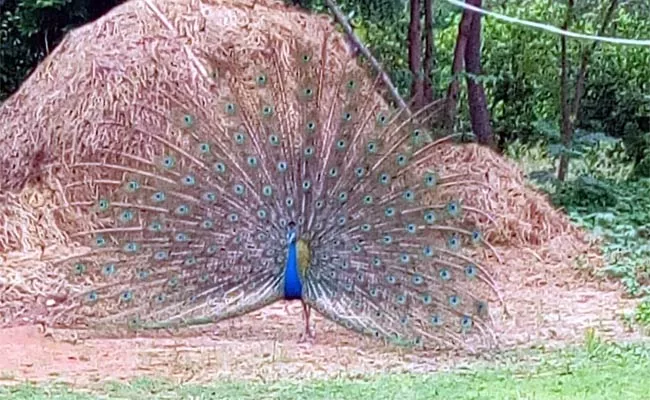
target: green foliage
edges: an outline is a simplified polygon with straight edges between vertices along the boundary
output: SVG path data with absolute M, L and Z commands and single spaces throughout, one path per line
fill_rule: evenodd
M 36 66 L 56 45 L 69 30 L 74 28 L 102 15 L 111 7 L 121 2 L 116 0 L 8 0 L 2 6 L 3 11 L 0 15 L 0 78 L 0 102 L 15 91 Z

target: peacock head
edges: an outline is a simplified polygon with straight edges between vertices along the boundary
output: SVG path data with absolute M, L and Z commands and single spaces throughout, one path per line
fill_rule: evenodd
M 287 230 L 286 239 L 288 244 L 292 244 L 296 242 L 297 238 L 297 233 L 295 224 L 292 220 L 287 226 Z

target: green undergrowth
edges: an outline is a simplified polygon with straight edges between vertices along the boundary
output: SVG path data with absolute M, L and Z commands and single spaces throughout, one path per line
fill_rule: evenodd
M 268 383 L 256 381 L 218 381 L 203 385 L 195 384 L 181 384 L 163 379 L 140 378 L 127 383 L 110 383 L 95 387 L 73 387 L 65 385 L 24 385 L 0 387 L 0 399 L 201 399 L 352 399 L 356 400 L 409 399 L 540 399 L 627 399 L 647 399 L 650 392 L 650 344 L 606 344 L 593 335 L 587 335 L 584 345 L 579 348 L 552 351 L 536 350 L 501 355 L 498 361 L 482 361 L 470 367 L 456 367 L 450 371 L 427 374 L 385 374 L 323 380 L 300 381 L 288 376 L 279 381 Z
M 508 152 L 510 156 L 520 161 L 530 181 L 538 187 L 547 192 L 555 205 L 565 210 L 573 222 L 591 232 L 594 237 L 600 240 L 606 264 L 604 268 L 596 272 L 620 279 L 628 295 L 642 299 L 633 318 L 642 325 L 650 326 L 650 179 L 635 178 L 632 164 L 625 159 L 625 152 L 619 143 L 601 143 L 581 152 L 571 163 L 570 174 L 564 184 L 555 180 L 555 157 L 544 146 L 527 146 L 516 144 Z

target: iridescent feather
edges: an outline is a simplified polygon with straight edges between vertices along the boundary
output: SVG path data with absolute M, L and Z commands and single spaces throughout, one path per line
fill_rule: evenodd
M 461 204 L 436 195 L 440 189 L 468 179 L 461 175 L 441 176 L 431 170 L 433 149 L 444 142 L 403 113 L 394 113 L 375 95 L 377 82 L 369 78 L 355 62 L 328 59 L 328 39 L 317 46 L 306 43 L 268 43 L 265 50 L 248 51 L 243 60 L 234 54 L 232 63 L 215 63 L 218 78 L 199 77 L 183 86 L 171 83 L 153 88 L 124 109 L 106 113 L 106 123 L 145 144 L 146 152 L 118 143 L 96 150 L 72 148 L 63 161 L 63 194 L 68 201 L 65 207 L 77 209 L 93 227 L 75 232 L 71 237 L 92 249 L 61 262 L 73 286 L 82 288 L 56 307 L 54 323 L 61 325 L 87 324 L 98 328 L 120 326 L 143 329 L 210 323 L 242 315 L 284 298 L 298 299 L 327 318 L 357 332 L 401 344 L 434 345 L 490 336 L 487 299 L 496 287 L 485 267 L 471 257 L 473 246 L 484 243 L 479 232 L 465 226 Z

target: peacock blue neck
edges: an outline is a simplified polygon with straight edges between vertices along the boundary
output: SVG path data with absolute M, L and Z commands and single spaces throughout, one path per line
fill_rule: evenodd
M 285 299 L 290 300 L 302 299 L 302 282 L 299 275 L 297 251 L 296 240 L 291 240 L 288 245 L 288 255 L 285 267 L 284 294 Z

